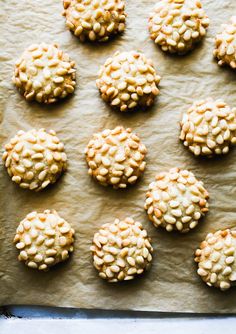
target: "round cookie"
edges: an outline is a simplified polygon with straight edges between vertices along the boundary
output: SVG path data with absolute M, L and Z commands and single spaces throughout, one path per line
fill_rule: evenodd
M 129 280 L 133 279 L 141 274 L 150 267 L 150 265 L 152 258 L 153 249 L 150 243 L 150 239 L 147 235 L 147 231 L 143 229 L 142 224 L 133 220 L 132 218 L 127 218 L 122 221 L 117 219 L 112 223 L 104 224 L 94 236 L 93 240 L 93 244 L 91 247 L 94 267 L 98 270 L 100 277 L 110 282 L 115 282 Z
M 236 253 L 236 230 L 225 229 L 227 230 L 219 230 L 214 233 L 209 233 L 204 241 L 200 244 L 200 248 L 196 250 L 195 255 L 195 260 L 198 264 L 198 268 L 197 272 L 206 284 L 211 287 L 213 286 L 219 288 L 224 291 L 228 289 L 236 284 L 236 263 L 235 259 Z
M 222 25 L 222 29 L 220 33 L 216 35 L 215 42 L 215 48 L 213 52 L 213 55 L 217 58 L 219 66 L 220 65 L 221 66 L 226 64 L 230 66 L 231 68 L 236 69 L 236 16 L 231 17 L 231 18 L 229 23 L 225 24 Z
M 98 78 L 96 82 L 97 86 L 100 91 L 102 99 L 113 107 L 117 108 L 123 112 L 139 107 L 145 108 L 151 106 L 154 102 L 155 97 L 159 94 L 158 85 L 160 81 L 160 76 L 157 75 L 151 60 L 146 58 L 144 54 L 133 51 L 128 52 L 116 52 L 113 57 L 108 58 L 104 65 L 101 68 L 98 74 Z
M 69 56 L 58 48 L 56 44 L 52 45 L 42 43 L 40 44 L 34 44 L 27 48 L 15 65 L 15 69 L 13 77 L 13 82 L 24 97 L 28 101 L 36 100 L 38 102 L 48 104 L 54 103 L 59 100 L 74 92 L 76 81 L 76 75 L 75 62 L 70 60 Z
M 71 228 L 70 224 L 60 217 L 55 210 L 46 210 L 42 213 L 32 212 L 27 215 L 25 219 L 21 221 L 16 231 L 14 242 L 19 252 L 18 260 L 24 262 L 29 267 L 31 268 L 45 271 L 60 262 L 65 261 L 73 250 L 74 234 L 74 229 Z
M 111 185 L 116 189 L 119 188 L 125 188 L 130 184 L 134 184 L 144 171 L 146 164 L 144 160 L 147 151 L 145 145 L 141 143 L 140 138 L 135 134 L 129 128 L 125 129 L 120 126 L 118 126 L 112 130 L 107 129 L 100 133 L 94 134 L 93 137 L 89 142 L 85 151 L 86 159 L 89 169 L 88 173 L 101 184 L 104 186 Z
M 181 129 L 180 138 L 193 154 L 197 156 L 202 155 L 210 157 L 216 154 L 224 154 L 228 153 L 230 145 L 236 145 L 236 108 L 231 108 L 222 100 L 214 100 L 210 98 L 207 99 L 195 102 L 193 104 L 186 113 L 184 113 L 180 123 Z
M 146 200 L 144 208 L 147 210 L 148 217 L 155 227 L 164 227 L 169 232 L 176 230 L 183 233 L 189 232 L 191 230 L 196 227 L 201 217 L 205 215 L 208 211 L 208 201 L 209 195 L 204 187 L 202 182 L 197 180 L 192 172 L 185 170 L 181 170 L 177 168 L 173 168 L 168 172 L 164 172 L 157 175 L 154 182 L 149 185 L 149 189 L 146 195 Z
M 112 36 L 118 33 L 122 33 L 125 29 L 125 22 L 126 18 L 125 7 L 125 2 L 122 0 L 63 0 L 64 10 L 63 14 L 66 18 L 66 24 L 69 29 L 83 42 L 86 40 L 104 42 L 108 40 Z
M 66 169 L 67 161 L 67 157 L 64 151 L 64 145 L 58 138 L 55 131 L 51 130 L 47 132 L 43 129 L 37 130 L 34 129 L 26 132 L 20 131 L 11 139 L 9 143 L 5 145 L 5 150 L 2 157 L 9 175 L 13 182 L 17 183 L 21 188 L 39 191 L 56 182 L 59 177 Z
M 184 54 L 194 48 L 196 44 L 205 36 L 207 28 L 209 24 L 209 19 L 202 7 L 200 0 L 159 0 L 149 18 L 149 30 L 151 39 L 155 41 L 155 43 L 159 45 L 163 51 L 167 51 L 171 53 Z

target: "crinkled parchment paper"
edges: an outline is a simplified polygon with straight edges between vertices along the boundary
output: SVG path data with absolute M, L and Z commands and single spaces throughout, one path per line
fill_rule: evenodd
M 61 0 L 2 0 L 0 11 L 1 28 L 0 43 L 1 76 L 0 91 L 0 137 L 1 147 L 20 129 L 42 128 L 54 128 L 65 145 L 69 160 L 69 171 L 51 188 L 39 193 L 22 190 L 12 182 L 1 163 L 0 176 L 1 223 L 0 228 L 0 304 L 31 304 L 89 308 L 122 309 L 179 312 L 236 313 L 236 289 L 224 293 L 207 287 L 196 274 L 196 267 L 193 261 L 193 253 L 208 232 L 236 225 L 236 150 L 232 149 L 228 155 L 219 159 L 210 160 L 194 158 L 178 140 L 180 115 L 190 106 L 193 100 L 210 96 L 214 98 L 223 97 L 230 106 L 236 105 L 235 90 L 235 73 L 227 68 L 220 69 L 212 57 L 213 38 L 221 23 L 229 19 L 236 11 L 236 2 L 231 0 L 204 0 L 204 6 L 212 21 L 206 38 L 194 51 L 184 57 L 177 57 L 164 54 L 149 38 L 147 27 L 148 15 L 156 0 L 127 0 L 127 28 L 125 34 L 105 44 L 82 44 L 66 29 L 64 19 L 61 15 L 62 5 Z M 175 166 L 191 169 L 204 182 L 211 195 L 210 212 L 192 233 L 182 235 L 156 230 L 148 220 L 143 207 L 146 189 L 156 173 Z M 94 233 L 102 223 L 113 221 L 115 217 L 124 218 L 128 214 L 143 223 L 152 238 L 155 251 L 152 269 L 144 277 L 125 284 L 109 284 L 98 278 L 97 273 L 92 266 L 89 248 Z M 100 65 L 117 50 L 132 50 L 142 50 L 153 59 L 156 68 L 161 77 L 161 93 L 153 108 L 145 112 L 123 114 L 111 110 L 101 99 L 95 85 L 96 74 Z M 28 104 L 14 88 L 11 81 L 14 62 L 29 44 L 42 41 L 56 43 L 76 61 L 78 85 L 73 97 L 53 106 L 45 107 L 35 103 Z M 105 128 L 112 128 L 120 124 L 126 127 L 132 127 L 141 137 L 148 149 L 147 168 L 142 180 L 130 189 L 117 191 L 100 186 L 88 176 L 83 151 L 92 134 Z M 75 252 L 69 261 L 46 273 L 31 270 L 17 261 L 17 253 L 12 241 L 18 223 L 28 212 L 53 208 L 72 224 L 76 231 Z

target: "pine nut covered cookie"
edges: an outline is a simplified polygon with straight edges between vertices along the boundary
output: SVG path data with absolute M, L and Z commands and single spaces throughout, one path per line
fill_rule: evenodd
M 15 65 L 15 69 L 12 81 L 27 101 L 35 100 L 40 103 L 51 104 L 73 93 L 76 85 L 76 75 L 75 62 L 70 60 L 69 56 L 58 48 L 57 44 L 51 45 L 43 43 L 39 44 L 34 44 L 27 48 Z
M 25 219 L 21 221 L 16 231 L 14 242 L 19 252 L 18 260 L 24 262 L 29 267 L 31 268 L 45 271 L 60 262 L 64 261 L 69 257 L 69 253 L 73 252 L 74 232 L 69 223 L 59 216 L 55 210 L 46 210 L 42 213 L 32 212 L 27 215 Z
M 63 14 L 66 18 L 66 24 L 69 29 L 83 42 L 86 40 L 104 42 L 108 40 L 112 36 L 118 33 L 122 33 L 125 29 L 125 22 L 126 18 L 125 7 L 125 1 L 121 0 L 63 0 L 64 10 Z
M 108 58 L 104 65 L 101 68 L 98 74 L 98 78 L 96 82 L 97 86 L 100 91 L 102 99 L 113 107 L 117 108 L 122 112 L 124 112 L 139 107 L 145 108 L 151 106 L 154 102 L 155 97 L 159 94 L 158 85 L 160 81 L 160 76 L 156 74 L 155 69 L 151 60 L 146 58 L 144 54 L 134 51 L 128 52 L 116 52 L 113 57 Z
M 145 145 L 141 143 L 140 139 L 136 134 L 132 132 L 130 128 L 125 129 L 120 126 L 118 126 L 112 130 L 107 129 L 100 133 L 94 134 L 92 139 L 89 142 L 85 151 L 86 158 L 89 169 L 88 173 L 102 185 L 105 186 L 110 185 L 114 188 L 126 188 L 129 184 L 134 184 L 144 171 L 146 164 L 144 160 L 147 152 Z
M 224 101 L 219 99 L 215 101 L 211 98 L 208 99 L 195 102 L 193 104 L 186 113 L 184 113 L 180 123 L 181 129 L 180 138 L 184 144 L 193 154 L 197 156 L 201 155 L 211 157 L 214 155 L 224 154 L 228 153 L 230 145 L 236 145 L 236 108 L 230 108 Z
M 194 48 L 196 44 L 205 36 L 207 28 L 209 24 L 209 19 L 202 7 L 200 0 L 161 0 L 157 2 L 155 7 L 149 18 L 149 30 L 151 38 L 155 43 L 159 45 L 163 51 L 167 51 L 171 53 L 184 54 Z
M 213 52 L 214 56 L 218 59 L 218 64 L 221 66 L 226 64 L 230 66 L 231 68 L 236 69 L 236 16 L 231 17 L 231 18 L 229 23 L 225 24 L 222 25 L 222 29 L 220 33 L 216 35 L 215 44 L 215 48 Z
M 147 210 L 148 217 L 155 227 L 164 227 L 169 232 L 176 230 L 183 233 L 188 232 L 196 227 L 201 217 L 205 215 L 208 211 L 208 201 L 209 195 L 203 185 L 203 182 L 197 180 L 193 173 L 186 170 L 181 170 L 177 168 L 173 168 L 168 172 L 164 172 L 157 175 L 154 182 L 149 185 L 149 189 L 146 195 L 146 200 L 144 208 Z
M 9 143 L 5 145 L 5 150 L 2 157 L 9 175 L 13 182 L 17 183 L 21 188 L 39 191 L 56 182 L 59 177 L 66 169 L 67 161 L 67 157 L 64 151 L 64 145 L 58 138 L 55 131 L 51 130 L 47 132 L 45 129 L 36 130 L 34 129 L 26 132 L 20 131 L 11 139 Z
M 147 235 L 147 231 L 143 228 L 141 223 L 135 221 L 131 218 L 128 217 L 123 220 L 115 219 L 114 223 L 110 223 L 104 224 L 94 236 L 93 240 L 93 244 L 91 247 L 94 267 L 98 270 L 100 277 L 110 282 L 116 282 L 120 281 L 131 280 L 143 273 L 145 270 L 149 269 L 152 259 L 153 248 L 150 243 L 150 239 Z
M 219 230 L 214 233 L 209 233 L 204 241 L 200 244 L 200 248 L 196 250 L 195 255 L 195 260 L 198 264 L 198 268 L 197 272 L 205 283 L 209 286 L 219 288 L 223 291 L 228 289 L 236 284 L 236 263 L 235 259 L 236 253 L 236 230 L 225 229 L 227 230 Z

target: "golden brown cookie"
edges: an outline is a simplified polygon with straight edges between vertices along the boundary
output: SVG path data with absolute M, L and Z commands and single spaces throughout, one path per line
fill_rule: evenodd
M 67 157 L 64 151 L 64 145 L 58 138 L 55 131 L 51 130 L 47 132 L 45 129 L 36 130 L 34 129 L 26 132 L 20 131 L 11 139 L 9 143 L 5 145 L 5 150 L 2 157 L 9 175 L 13 182 L 17 183 L 21 188 L 39 191 L 56 182 L 59 177 L 66 169 L 67 161 Z
M 146 165 L 145 156 L 147 151 L 145 145 L 141 143 L 140 138 L 134 133 L 132 133 L 131 129 L 125 129 L 120 126 L 118 126 L 112 130 L 107 129 L 102 132 L 93 135 L 93 137 L 89 142 L 85 150 L 86 158 L 89 169 L 88 173 L 101 184 L 105 186 L 110 185 L 114 188 L 126 188 L 129 184 L 134 184 L 144 171 Z
M 26 264 L 30 268 L 41 270 L 46 270 L 60 262 L 65 261 L 73 250 L 74 234 L 74 229 L 62 218 L 58 214 L 55 210 L 46 210 L 42 213 L 32 212 L 27 215 L 25 219 L 21 221 L 16 231 L 16 234 L 14 240 L 16 247 L 19 251 L 18 259 Z
M 138 276 L 148 269 L 152 260 L 153 249 L 150 243 L 150 239 L 147 235 L 147 231 L 143 229 L 142 224 L 133 220 L 132 218 L 127 218 L 122 221 L 117 219 L 112 223 L 104 224 L 94 236 L 91 249 L 93 257 L 93 264 L 98 271 L 100 277 L 110 282 L 115 282 L 127 280 L 131 280 Z
M 63 14 L 66 18 L 66 25 L 82 42 L 86 40 L 104 42 L 108 40 L 112 36 L 125 30 L 125 22 L 126 18 L 125 7 L 125 1 L 121 0 L 63 0 L 64 10 Z
M 198 264 L 198 268 L 197 272 L 205 283 L 209 286 L 213 286 L 219 288 L 224 291 L 235 285 L 236 281 L 236 263 L 235 259 L 236 253 L 236 231 L 228 229 L 224 230 L 219 230 L 214 233 L 209 233 L 204 241 L 200 244 L 200 248 L 196 250 L 195 255 L 195 260 Z
M 226 64 L 230 66 L 231 68 L 236 69 L 236 16 L 233 16 L 228 23 L 222 25 L 222 28 L 220 33 L 216 35 L 215 42 L 215 48 L 213 53 L 216 58 L 217 58 L 219 66 L 220 65 L 221 66 Z
M 27 48 L 15 65 L 15 69 L 13 77 L 13 82 L 27 101 L 35 100 L 40 103 L 51 104 L 73 93 L 76 85 L 76 75 L 75 62 L 71 60 L 67 54 L 60 50 L 59 50 L 57 44 L 51 45 L 44 43 L 39 44 L 34 44 Z
M 184 54 L 194 48 L 196 44 L 205 36 L 207 28 L 209 24 L 209 19 L 202 7 L 200 0 L 159 0 L 151 14 L 149 20 L 149 30 L 151 38 L 154 42 L 160 46 L 162 50 L 172 53 Z
M 145 108 L 151 106 L 154 102 L 155 98 L 159 93 L 158 85 L 160 81 L 160 76 L 156 74 L 155 69 L 151 60 L 146 58 L 144 54 L 134 51 L 128 52 L 116 52 L 113 57 L 107 59 L 104 65 L 100 69 L 96 83 L 98 88 L 100 91 L 102 99 L 108 103 L 113 107 L 117 108 L 122 112 L 134 109 L 140 107 Z
M 224 154 L 228 153 L 230 146 L 236 144 L 236 108 L 230 108 L 222 99 L 214 100 L 210 97 L 205 100 L 194 102 L 187 112 L 183 114 L 182 119 L 180 123 L 181 127 L 181 131 L 180 138 L 185 146 L 189 148 L 192 153 L 197 156 L 201 155 L 211 157 L 214 155 Z
M 149 189 L 146 195 L 145 209 L 151 222 L 157 227 L 161 226 L 169 232 L 176 230 L 183 233 L 188 232 L 196 227 L 201 217 L 203 217 L 208 211 L 208 201 L 209 195 L 204 187 L 202 182 L 197 180 L 192 172 L 185 170 L 181 170 L 177 168 L 173 168 L 168 172 L 164 172 L 157 175 L 154 182 L 149 185 Z

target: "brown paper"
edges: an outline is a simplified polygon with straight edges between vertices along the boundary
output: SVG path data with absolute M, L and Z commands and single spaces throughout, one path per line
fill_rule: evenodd
M 65 28 L 65 19 L 61 16 L 62 6 L 61 1 L 8 0 L 1 3 L 0 16 L 1 21 L 0 54 L 1 65 L 0 100 L 1 113 L 0 117 L 1 127 L 0 135 L 1 147 L 20 129 L 25 130 L 42 127 L 55 129 L 65 145 L 69 161 L 68 172 L 53 186 L 40 193 L 23 190 L 12 182 L 1 163 L 0 176 L 1 223 L 0 228 L 0 305 L 13 304 L 32 304 L 87 308 L 144 310 L 174 312 L 236 313 L 236 289 L 224 293 L 207 287 L 196 274 L 196 267 L 193 261 L 193 253 L 208 232 L 235 226 L 236 222 L 235 209 L 236 150 L 232 149 L 227 156 L 216 159 L 197 159 L 178 141 L 180 115 L 196 100 L 211 96 L 215 98 L 222 97 L 231 106 L 235 105 L 235 72 L 226 68 L 219 68 L 212 56 L 213 39 L 221 24 L 229 19 L 236 10 L 236 2 L 231 0 L 208 0 L 202 1 L 211 21 L 206 38 L 193 52 L 181 57 L 164 54 L 149 38 L 146 20 L 156 0 L 127 0 L 127 28 L 124 35 L 104 44 L 82 44 Z M 181 235 L 155 229 L 149 221 L 143 208 L 146 189 L 157 173 L 176 166 L 193 171 L 198 178 L 203 180 L 211 196 L 209 213 L 192 233 Z M 150 234 L 155 251 L 152 270 L 141 278 L 124 284 L 110 284 L 100 279 L 92 265 L 89 249 L 94 232 L 104 223 L 113 221 L 115 217 L 121 218 L 132 216 L 143 224 Z M 76 61 L 78 85 L 73 97 L 53 106 L 43 106 L 36 103 L 27 103 L 12 85 L 11 80 L 14 62 L 29 44 L 42 41 L 56 43 Z M 153 60 L 157 71 L 162 77 L 160 88 L 162 93 L 149 111 L 124 114 L 114 111 L 102 101 L 95 84 L 96 75 L 100 65 L 117 50 L 133 50 L 141 50 Z M 83 151 L 93 133 L 117 125 L 130 127 L 139 134 L 148 149 L 147 168 L 141 181 L 129 189 L 118 191 L 100 186 L 89 177 Z M 70 260 L 45 273 L 32 270 L 17 261 L 17 251 L 12 243 L 16 227 L 26 214 L 34 210 L 41 211 L 45 209 L 56 209 L 76 230 L 75 251 Z

